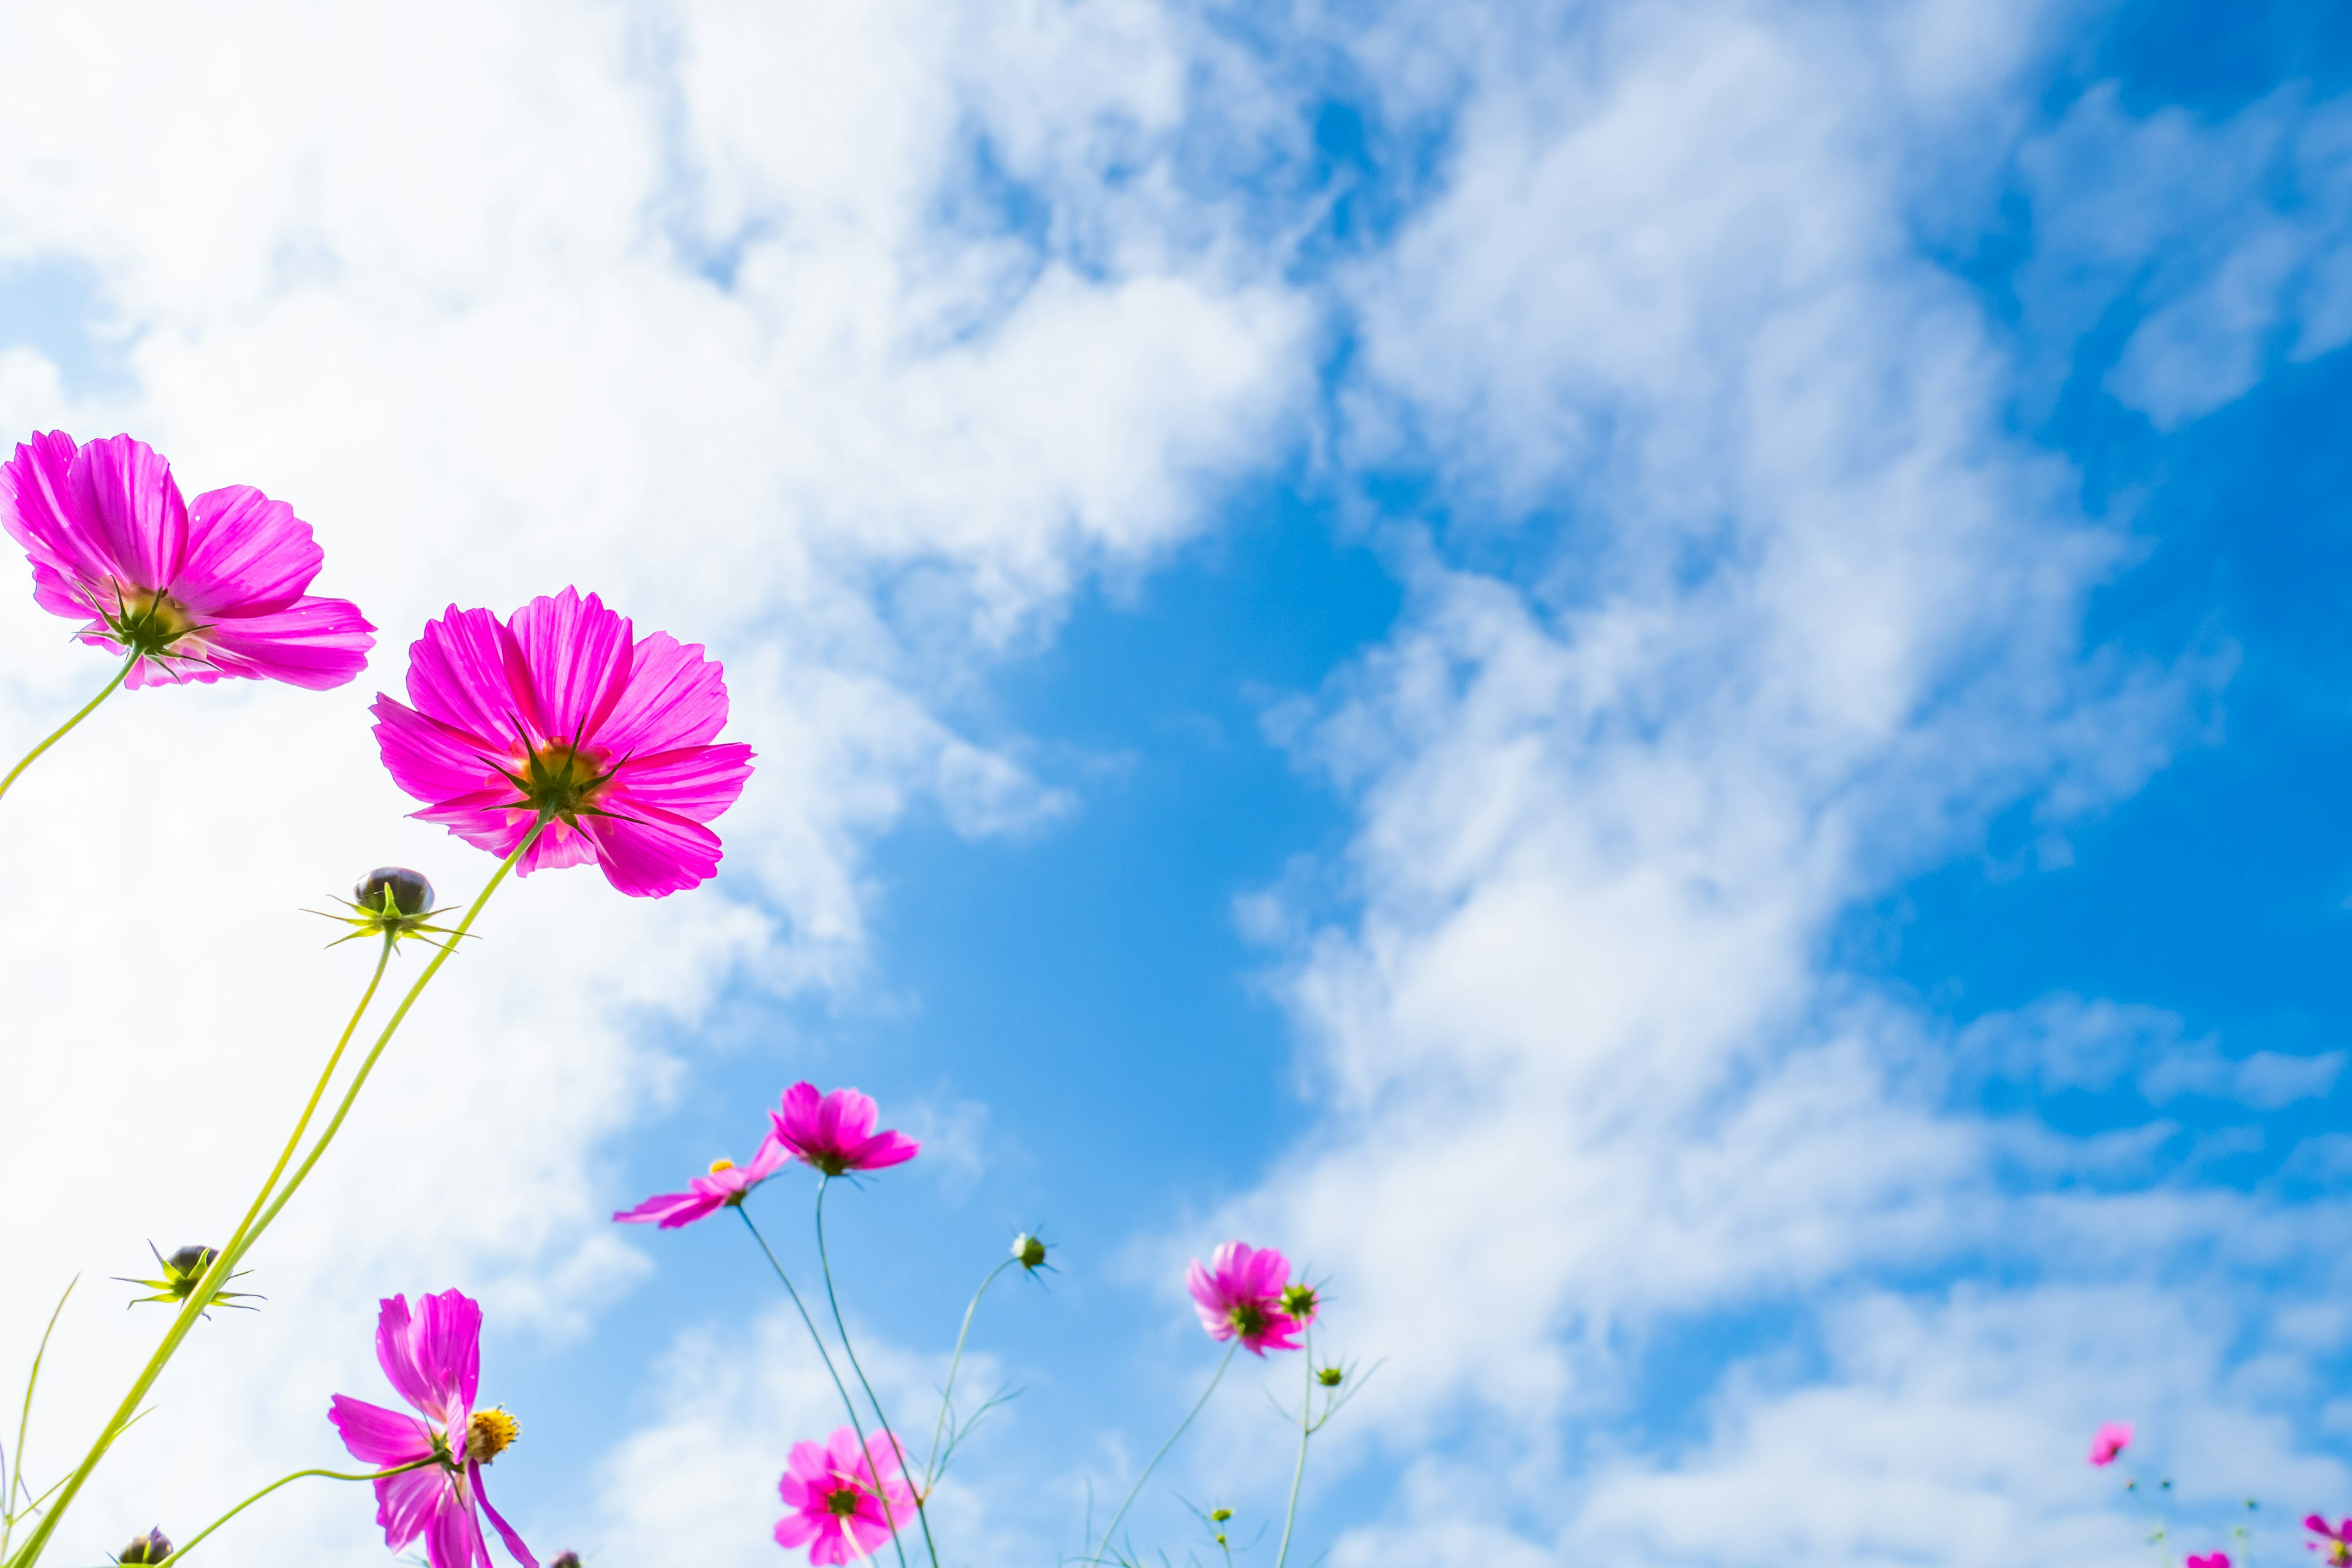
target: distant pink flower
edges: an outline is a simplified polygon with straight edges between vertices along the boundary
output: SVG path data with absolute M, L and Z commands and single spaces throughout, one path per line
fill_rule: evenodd
M 247 486 L 226 487 L 185 501 L 163 458 L 126 434 L 78 445 L 69 435 L 55 431 L 33 436 L 0 470 L 0 523 L 31 558 L 37 604 L 54 614 L 87 623 L 79 635 L 84 643 L 139 658 L 125 683 L 133 688 L 167 682 L 209 683 L 225 677 L 274 679 L 312 690 L 345 685 L 363 668 L 374 629 L 351 603 L 306 594 L 324 558 L 309 528 L 289 507 Z
M 778 1489 L 790 1513 L 775 1526 L 774 1540 L 786 1549 L 807 1544 L 813 1565 L 842 1564 L 874 1552 L 890 1539 L 894 1520 L 902 1529 L 914 1517 L 915 1493 L 900 1474 L 903 1449 L 892 1434 L 877 1432 L 862 1453 L 855 1430 L 846 1426 L 837 1429 L 824 1445 L 806 1441 L 794 1444 Z
M 1213 1338 L 1222 1342 L 1238 1336 L 1244 1347 L 1262 1357 L 1268 1349 L 1286 1351 L 1300 1348 L 1300 1324 L 1282 1308 L 1282 1300 L 1290 1269 L 1285 1255 L 1275 1249 L 1255 1249 L 1240 1241 L 1231 1241 L 1215 1249 L 1209 1268 L 1192 1260 L 1188 1270 L 1188 1284 L 1202 1324 Z
M 781 1110 L 771 1112 L 774 1136 L 794 1155 L 831 1176 L 846 1171 L 881 1169 L 913 1159 L 920 1148 L 919 1142 L 893 1130 L 873 1131 L 879 1112 L 876 1101 L 854 1089 L 837 1089 L 821 1097 L 814 1085 L 805 1081 L 794 1084 L 782 1097 Z
M 746 744 L 711 744 L 726 721 L 730 706 L 721 667 L 663 632 L 636 638 L 631 621 L 568 586 L 559 596 L 536 598 L 504 623 L 485 610 L 451 607 L 412 645 L 406 689 L 414 708 L 381 694 L 373 707 L 380 752 L 396 784 L 428 806 L 414 814 L 495 855 L 509 855 L 542 816 L 549 823 L 518 868 L 518 873 L 596 862 L 617 890 L 654 898 L 697 886 L 716 873 L 721 841 L 706 826 L 738 799 L 754 755 Z
M 436 1462 L 373 1482 L 379 1503 L 377 1520 L 391 1551 L 400 1552 L 422 1535 L 432 1568 L 490 1568 L 491 1561 L 475 1510 L 488 1515 L 512 1557 L 527 1568 L 539 1568 L 525 1543 L 490 1504 L 483 1489 L 482 1468 L 515 1440 L 518 1424 L 501 1408 L 477 1410 L 480 1306 L 456 1289 L 421 1298 L 414 1316 L 404 1295 L 381 1301 L 375 1351 L 384 1375 L 423 1419 L 337 1394 L 331 1400 L 330 1416 L 352 1457 L 379 1470 L 429 1458 Z
M 2332 1528 L 2322 1515 L 2313 1514 L 2305 1521 L 2305 1527 L 2330 1542 L 2326 1562 L 2332 1565 L 2352 1564 L 2352 1518 L 2347 1518 Z M 2318 1550 L 2318 1542 L 2311 1542 L 2306 1545 L 2313 1550 Z
M 2097 1429 L 2088 1458 L 2089 1463 L 2097 1467 L 2104 1467 L 2112 1463 L 2132 1441 L 2133 1428 L 2129 1423 L 2105 1422 Z
M 2185 1560 L 2185 1568 L 2231 1568 L 2231 1561 L 2226 1552 L 2217 1552 L 2203 1555 L 2189 1554 Z
M 629 1210 L 616 1212 L 612 1218 L 621 1223 L 657 1223 L 661 1228 L 678 1228 L 726 1207 L 740 1205 L 746 1195 L 790 1159 L 792 1155 L 772 1132 L 763 1139 L 749 1167 L 738 1167 L 726 1159 L 713 1163 L 708 1174 L 690 1178 L 688 1192 L 657 1194 Z

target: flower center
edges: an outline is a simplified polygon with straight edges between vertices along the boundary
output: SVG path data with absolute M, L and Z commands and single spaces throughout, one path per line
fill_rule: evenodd
M 735 1163 L 730 1159 L 721 1157 L 711 1162 L 708 1169 L 708 1173 L 715 1175 L 728 1170 L 735 1168 Z
M 508 776 L 521 791 L 526 803 L 543 816 L 559 818 L 575 826 L 580 814 L 601 815 L 593 804 L 612 777 L 610 772 L 599 772 L 595 757 L 570 743 L 558 742 L 541 747 L 527 759 L 523 774 Z
M 1266 1331 L 1269 1321 L 1267 1315 L 1259 1303 L 1255 1300 L 1244 1300 L 1234 1304 L 1229 1310 L 1228 1316 L 1236 1330 L 1245 1340 L 1256 1337 Z
M 114 638 L 131 652 L 151 658 L 165 654 L 173 645 L 201 628 L 182 604 L 157 591 L 131 589 L 116 584 L 113 607 L 101 611 L 101 616 Z
M 519 1433 L 519 1422 L 501 1407 L 475 1412 L 468 1421 L 465 1448 L 466 1458 L 470 1462 L 488 1463 L 513 1443 Z
M 856 1485 L 845 1485 L 827 1493 L 824 1505 L 833 1516 L 845 1519 L 857 1515 L 863 1492 Z

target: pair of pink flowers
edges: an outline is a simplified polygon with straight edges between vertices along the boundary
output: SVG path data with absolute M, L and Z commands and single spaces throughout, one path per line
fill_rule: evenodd
M 1268 1350 L 1286 1351 L 1303 1348 L 1300 1335 L 1319 1310 L 1319 1296 L 1312 1286 L 1289 1281 L 1289 1263 L 1279 1250 L 1254 1248 L 1237 1239 L 1220 1246 L 1206 1267 L 1195 1258 L 1189 1267 L 1187 1282 L 1202 1323 L 1212 1338 L 1221 1342 L 1235 1340 L 1262 1358 Z
M 813 1084 L 803 1080 L 784 1092 L 779 1109 L 770 1112 L 772 1126 L 748 1166 L 738 1166 L 725 1158 L 713 1163 L 707 1174 L 691 1178 L 687 1192 L 656 1194 L 613 1216 L 619 1223 L 656 1223 L 660 1228 L 678 1228 L 727 1207 L 740 1205 L 747 1195 L 790 1160 L 796 1159 L 829 1175 L 889 1167 L 913 1159 L 919 1150 L 919 1142 L 894 1130 L 875 1131 L 879 1110 L 876 1101 L 854 1089 L 837 1089 L 822 1096 Z
M 572 588 L 533 600 L 508 619 L 452 605 L 411 646 L 406 703 L 381 695 L 373 707 L 381 758 L 399 786 L 426 805 L 415 815 L 502 858 L 539 830 L 517 873 L 595 862 L 623 894 L 654 898 L 697 886 L 716 873 L 722 847 L 708 825 L 734 804 L 751 773 L 751 749 L 716 742 L 730 712 L 722 667 L 661 631 L 638 637 L 630 619 Z M 28 553 L 39 605 L 82 623 L 81 639 L 127 658 L 127 687 L 246 677 L 323 690 L 348 683 L 363 668 L 374 629 L 350 602 L 307 593 L 324 559 L 309 525 L 254 488 L 236 485 L 184 500 L 163 458 L 126 434 L 80 445 L 60 431 L 22 443 L 0 471 L 0 524 Z

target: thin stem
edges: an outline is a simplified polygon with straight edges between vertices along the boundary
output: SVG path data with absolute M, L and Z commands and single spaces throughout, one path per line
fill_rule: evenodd
M 1104 1533 L 1097 1554 L 1090 1562 L 1102 1562 L 1101 1552 L 1108 1551 L 1120 1523 L 1157 1466 L 1188 1428 L 1202 1409 L 1232 1362 L 1241 1342 L 1237 1336 L 1230 1344 L 1211 1380 L 1195 1404 L 1147 1465 Z
M 1306 1365 L 1301 1418 L 1301 1440 L 1286 1510 L 1284 1529 L 1275 1568 L 1284 1568 L 1292 1537 L 1309 1440 L 1316 1427 L 1312 1415 L 1316 1379 L 1312 1351 L 1311 1331 L 1307 1331 L 1303 1341 L 1303 1359 Z
M 120 686 L 138 662 L 138 655 L 132 654 L 100 692 L 60 726 L 39 742 L 16 763 L 0 782 L 0 795 L 5 795 L 5 792 L 37 758 L 72 730 Z
M 964 1314 L 942 1394 L 942 1404 L 939 1420 L 935 1426 L 934 1443 L 924 1469 L 924 1489 L 927 1493 L 936 1482 L 940 1448 L 951 1408 L 952 1391 L 965 1344 L 980 1300 L 994 1280 L 1006 1268 L 1020 1261 L 1016 1257 L 1001 1261 L 981 1282 Z
M 802 1320 L 839 1395 L 869 1467 L 874 1468 L 877 1500 L 892 1530 L 892 1539 L 902 1568 L 906 1561 L 894 1516 L 877 1468 L 874 1463 L 858 1412 L 835 1368 L 821 1335 L 792 1281 L 750 1216 L 744 1205 L 733 1205 L 785 1289 Z
M 5 1492 L 0 1494 L 0 1555 L 5 1555 L 16 1519 L 16 1498 L 19 1489 L 25 1489 L 23 1472 L 30 1412 L 43 1361 L 57 1321 L 79 1279 L 77 1275 L 62 1294 L 44 1331 L 28 1375 L 13 1455 L 5 1465 L 0 1465 L 0 1481 L 5 1481 Z M 40 1500 L 36 1499 L 31 1505 L 37 1509 Z
M 883 1432 L 897 1443 L 893 1429 L 855 1354 L 839 1305 L 826 1252 L 823 1218 L 824 1195 L 832 1179 L 830 1173 L 821 1176 L 815 1200 L 815 1239 L 829 1304 L 845 1352 Z M 939 1568 L 938 1553 L 929 1528 L 926 1501 L 920 1490 L 915 1492 L 914 1501 L 932 1568 Z M 886 1496 L 882 1503 L 887 1520 L 891 1511 Z
M 355 1474 L 316 1468 L 295 1472 L 269 1484 L 245 1500 L 160 1561 L 163 1563 L 176 1563 L 204 1540 L 244 1510 L 287 1484 L 301 1479 L 320 1478 L 349 1481 L 375 1481 L 440 1462 L 438 1455 L 429 1455 L 408 1464 L 374 1472 Z
M 6 1568 L 30 1568 L 82 1485 L 136 1413 L 141 1402 L 245 1253 L 249 1250 L 305 1180 L 340 1129 L 380 1057 L 419 995 L 457 946 L 498 887 L 543 830 L 547 819 L 541 818 L 505 859 L 468 909 L 449 942 L 442 947 L 412 985 L 362 1065 L 334 1114 L 303 1162 L 263 1213 L 232 1246 L 224 1247 L 210 1269 L 189 1296 L 163 1341 L 47 1514 Z

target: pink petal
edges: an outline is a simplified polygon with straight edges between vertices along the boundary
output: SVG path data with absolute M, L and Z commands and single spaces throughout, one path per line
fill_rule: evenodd
M 632 1209 L 614 1213 L 614 1220 L 622 1223 L 658 1223 L 659 1228 L 677 1228 L 708 1215 L 721 1205 L 721 1200 L 693 1193 L 661 1194 L 648 1198 Z
M 497 1530 L 509 1554 L 525 1568 L 539 1568 L 538 1563 L 520 1536 L 491 1504 L 482 1482 L 481 1468 L 478 1463 L 468 1463 L 467 1472 L 475 1496 L 482 1510 Z M 488 1559 L 486 1549 L 483 1556 Z
M 630 816 L 583 816 L 583 830 L 594 843 L 595 857 L 611 885 L 627 896 L 658 898 L 697 887 L 715 875 L 723 853 L 719 839 L 705 826 L 633 802 L 614 802 L 615 808 L 627 811 Z
M 626 689 L 596 732 L 601 745 L 612 755 L 645 754 L 706 745 L 722 731 L 730 710 L 722 666 L 708 658 L 700 645 L 681 645 L 667 632 L 655 632 L 635 642 Z
M 526 710 L 530 699 L 519 649 L 504 626 L 487 609 L 461 610 L 452 604 L 441 618 L 427 623 L 417 641 L 412 644 L 405 689 L 415 710 L 481 742 L 484 750 L 503 756 L 529 737 Z
M 607 608 L 593 593 L 584 598 L 569 586 L 556 596 L 535 598 L 509 619 L 512 637 L 522 654 L 542 735 L 548 740 L 568 742 L 592 739 L 625 690 L 631 666 L 634 634 L 630 621 Z
M 606 807 L 624 814 L 633 814 L 642 806 L 699 823 L 707 823 L 734 805 L 752 771 L 753 751 L 748 744 L 730 743 L 637 756 L 616 767 Z
M 68 504 L 83 537 L 98 559 L 113 563 L 113 574 L 135 587 L 152 590 L 169 584 L 183 561 L 188 531 L 188 510 L 164 460 L 150 447 L 125 434 L 89 442 L 78 454 L 68 475 Z
M 530 850 L 517 866 L 518 875 L 527 876 L 537 870 L 563 868 L 595 862 L 600 858 L 598 843 L 593 836 L 559 819 L 551 821 L 533 843 Z M 527 812 L 517 816 L 524 832 L 534 818 Z M 520 831 L 509 844 L 520 839 Z
M 801 1512 L 789 1513 L 774 1526 L 774 1539 L 778 1544 L 788 1549 L 802 1546 L 816 1536 L 824 1527 L 819 1521 Z
M 330 1417 L 353 1458 L 377 1468 L 409 1463 L 432 1453 L 430 1430 L 417 1417 L 337 1394 L 331 1400 Z
M 499 776 L 480 742 L 468 734 L 385 695 L 379 695 L 371 710 L 376 720 L 373 732 L 384 764 L 402 791 L 417 799 L 437 804 L 463 795 L 496 788 L 511 800 L 517 793 L 512 785 Z
M 822 1482 L 832 1472 L 825 1447 L 814 1442 L 803 1441 L 794 1444 L 788 1455 L 788 1475 L 807 1486 Z
M 117 563 L 88 529 L 75 498 L 70 476 L 79 446 L 64 431 L 34 435 L 30 441 L 18 445 L 11 460 L 0 468 L 0 525 L 32 558 L 38 581 L 44 568 L 57 580 L 92 583 L 117 574 Z M 77 612 L 44 598 L 43 607 L 68 616 Z
M 426 1533 L 427 1557 L 433 1568 L 490 1568 L 490 1559 L 471 1505 L 452 1488 L 447 1489 L 429 1522 Z
M 201 636 L 205 657 L 225 675 L 273 679 L 305 689 L 326 690 L 350 683 L 364 668 L 374 628 L 350 601 L 306 596 L 274 613 L 221 619 Z
M 792 1152 L 772 1129 L 762 1140 L 747 1170 L 749 1184 L 763 1181 L 792 1158 Z
M 378 1501 L 377 1524 L 384 1531 L 387 1547 L 396 1552 L 404 1549 L 423 1533 L 451 1490 L 447 1474 L 436 1466 L 379 1479 L 373 1483 Z
M 308 524 L 299 521 L 287 503 L 272 500 L 250 486 L 236 486 L 203 493 L 191 504 L 186 554 L 168 585 L 172 595 L 204 621 L 225 616 L 246 616 L 267 615 L 289 607 L 303 595 L 323 563 L 323 553 Z
M 418 1341 L 418 1363 L 436 1385 L 454 1394 L 457 1403 L 469 1413 L 475 1403 L 478 1382 L 479 1358 L 478 1342 L 482 1314 L 478 1303 L 454 1289 L 422 1299 L 422 1330 Z
M 394 1388 L 413 1407 L 428 1415 L 444 1415 L 438 1390 L 417 1364 L 414 1349 L 415 1329 L 409 1305 L 404 1294 L 381 1300 L 375 1346 L 380 1366 Z

